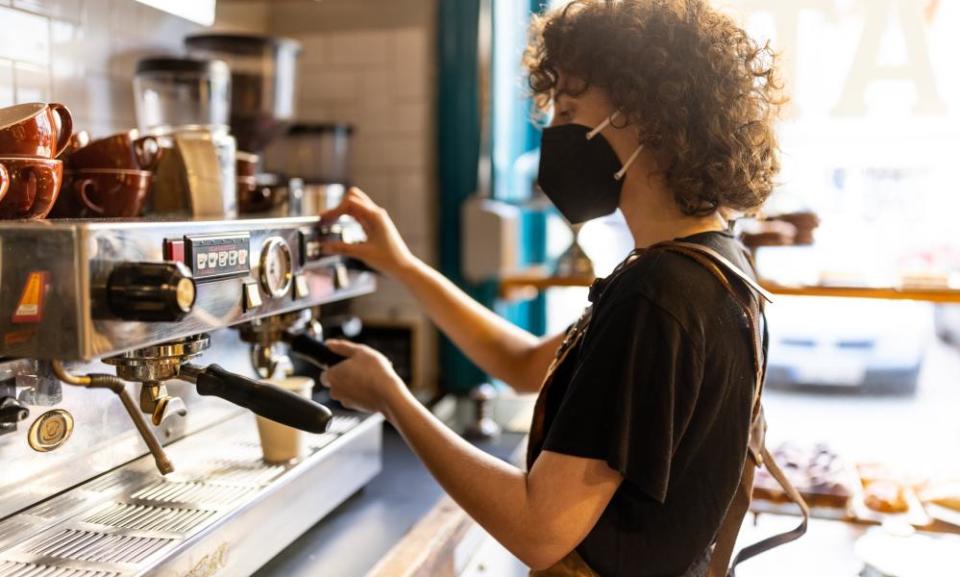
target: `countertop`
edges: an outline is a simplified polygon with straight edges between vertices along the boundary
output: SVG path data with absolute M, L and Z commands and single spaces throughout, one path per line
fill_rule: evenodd
M 333 511 L 255 573 L 255 577 L 335 575 L 339 577 L 363 577 L 410 529 L 413 525 L 431 510 L 445 493 L 392 427 L 385 424 L 383 442 L 383 471 L 362 490 Z M 524 435 L 504 432 L 497 440 L 475 443 L 483 450 L 508 461 L 523 441 Z

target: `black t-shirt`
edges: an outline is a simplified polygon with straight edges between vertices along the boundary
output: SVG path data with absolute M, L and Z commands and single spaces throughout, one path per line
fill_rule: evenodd
M 742 309 L 709 271 L 688 256 L 661 250 L 644 254 L 608 283 L 595 305 L 587 333 L 579 345 L 558 368 L 546 397 L 544 450 L 605 461 L 625 478 L 593 529 L 576 550 L 602 577 L 704 575 L 712 542 L 739 483 L 747 447 L 755 373 L 751 331 Z M 712 247 L 750 275 L 754 272 L 738 241 L 726 233 L 704 233 L 680 239 Z

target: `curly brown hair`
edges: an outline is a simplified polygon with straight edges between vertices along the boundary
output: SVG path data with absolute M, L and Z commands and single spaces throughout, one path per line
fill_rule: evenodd
M 656 152 L 666 183 L 683 213 L 690 215 L 709 215 L 720 208 L 753 214 L 771 194 L 780 165 L 774 122 L 784 100 L 776 72 L 776 56 L 768 44 L 757 44 L 733 19 L 709 6 L 706 0 L 575 0 L 534 20 L 524 62 L 529 71 L 529 83 L 540 109 L 549 108 L 562 74 L 605 91 L 626 120 L 639 127 L 645 147 Z

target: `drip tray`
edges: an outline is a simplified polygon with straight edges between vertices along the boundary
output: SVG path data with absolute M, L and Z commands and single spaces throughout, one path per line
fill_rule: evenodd
M 254 418 L 245 413 L 166 447 L 178 471 L 165 477 L 158 474 L 149 455 L 0 522 L 0 577 L 92 577 L 249 575 L 365 484 L 381 470 L 382 417 L 343 413 L 335 416 L 328 433 L 308 436 L 308 456 L 291 465 L 267 465 L 262 459 Z

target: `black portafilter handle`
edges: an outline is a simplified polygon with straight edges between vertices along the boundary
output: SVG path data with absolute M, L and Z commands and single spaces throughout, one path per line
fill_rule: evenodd
M 290 345 L 290 351 L 322 369 L 329 368 L 343 361 L 347 358 L 334 352 L 320 340 L 305 333 L 288 333 L 284 335 L 284 340 Z
M 180 377 L 195 383 L 199 394 L 207 396 L 215 396 L 247 409 L 260 416 L 297 429 L 313 433 L 324 433 L 332 417 L 331 411 L 324 406 L 294 393 L 270 384 L 254 380 L 228 371 L 215 364 L 203 368 L 187 365 L 181 366 Z

